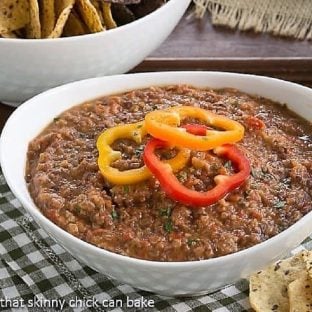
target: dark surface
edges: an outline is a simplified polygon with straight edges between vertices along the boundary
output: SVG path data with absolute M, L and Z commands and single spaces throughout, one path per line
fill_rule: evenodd
M 256 34 L 253 32 L 243 32 L 235 31 L 222 27 L 213 27 L 208 18 L 199 20 L 185 16 L 175 30 L 164 44 L 151 55 L 155 57 L 165 58 L 170 57 L 188 58 L 192 57 L 211 58 L 253 57 L 305 57 L 312 58 L 312 42 L 279 38 L 266 34 Z
M 233 31 L 229 29 L 212 26 L 208 18 L 200 21 L 190 18 L 188 13 L 165 42 L 149 57 L 134 69 L 133 71 L 194 70 L 211 70 L 230 71 L 263 75 L 280 78 L 312 86 L 312 43 L 307 41 L 303 41 L 278 38 L 265 34 L 257 34 L 250 32 L 243 32 Z M 4 123 L 10 114 L 14 109 L 0 103 L 0 129 L 2 129 Z
M 14 109 L 13 108 L 6 105 L 0 103 L 0 131 L 1 131 L 3 127 L 5 122 L 8 118 L 11 113 L 12 113 Z
M 243 32 L 235 31 L 222 27 L 213 27 L 208 18 L 202 20 L 198 20 L 191 18 L 187 14 L 164 44 L 142 63 L 133 70 L 136 71 L 177 70 L 211 70 L 230 71 L 271 76 L 310 85 L 312 85 L 312 46 L 311 42 L 274 37 L 268 34 L 257 34 L 253 32 Z

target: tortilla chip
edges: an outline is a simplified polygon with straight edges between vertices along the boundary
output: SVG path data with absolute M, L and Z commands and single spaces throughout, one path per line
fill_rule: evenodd
M 105 26 L 109 29 L 112 29 L 117 27 L 117 25 L 112 15 L 111 8 L 111 4 L 109 3 L 103 3 L 102 5 L 102 9 L 104 21 Z
M 311 312 L 312 310 L 312 282 L 307 272 L 304 276 L 292 282 L 288 285 L 288 292 L 290 308 L 289 311 L 292 312 Z
M 124 25 L 132 22 L 136 19 L 132 11 L 126 6 L 122 4 L 114 3 L 111 6 L 112 15 L 117 23 L 117 25 Z
M 5 38 L 18 38 L 16 34 L 13 32 L 2 32 L 0 35 L 0 37 Z
M 101 21 L 101 23 L 104 27 L 105 26 L 104 21 L 104 20 L 101 7 L 101 2 L 97 0 L 90 0 L 93 5 L 97 11 L 98 14 Z
M 0 0 L 0 34 L 5 33 L 9 33 L 18 29 L 25 27 L 29 22 L 29 5 L 28 0 L 18 0 L 20 1 L 12 0 Z
M 132 11 L 136 18 L 140 18 L 145 16 L 151 13 L 159 8 L 163 5 L 164 5 L 166 1 L 164 0 L 156 0 L 152 1 L 148 0 L 143 0 L 138 4 L 129 5 L 128 8 Z
M 66 36 L 74 36 L 83 35 L 88 33 L 88 30 L 86 26 L 79 18 L 75 11 L 73 9 L 66 23 L 63 31 L 63 35 Z
M 65 25 L 67 21 L 75 3 L 75 0 L 64 0 L 63 3 L 63 9 L 60 14 L 58 18 L 55 26 L 53 31 L 52 31 L 48 37 L 49 38 L 57 38 L 61 37 Z
M 306 266 L 308 274 L 312 280 L 312 251 L 308 251 L 308 253 L 307 251 L 303 257 L 304 261 L 306 264 Z
M 54 9 L 56 18 L 58 18 L 62 13 L 68 6 L 73 5 L 76 3 L 76 0 L 55 0 L 54 5 Z
M 103 24 L 102 26 L 101 20 L 98 13 L 96 9 L 89 0 L 77 0 L 78 8 L 80 15 L 81 15 L 84 22 L 92 33 L 97 32 L 103 31 L 104 29 Z
M 14 33 L 16 34 L 17 38 L 25 38 L 26 36 L 26 29 L 24 28 L 20 28 L 22 29 L 15 30 Z
M 270 312 L 274 311 L 279 312 L 289 312 L 289 300 L 287 292 L 287 288 L 290 283 L 297 279 L 304 277 L 306 273 L 306 267 L 303 258 L 305 251 L 295 256 L 278 262 L 255 274 L 250 277 L 250 293 L 249 297 L 251 306 L 256 312 Z
M 139 3 L 142 1 L 140 0 L 103 0 L 104 2 L 109 3 L 113 3 L 126 4 L 124 5 Z
M 55 11 L 54 4 L 55 0 L 41 0 L 41 26 L 42 38 L 46 38 L 53 30 L 55 25 Z M 56 1 L 60 2 L 59 0 Z
M 27 38 L 41 39 L 41 27 L 40 22 L 39 5 L 37 0 L 29 0 L 29 1 L 30 23 L 27 26 Z
M 65 8 L 66 6 L 66 4 L 64 0 L 55 0 L 54 3 L 54 10 L 56 18 L 60 15 Z

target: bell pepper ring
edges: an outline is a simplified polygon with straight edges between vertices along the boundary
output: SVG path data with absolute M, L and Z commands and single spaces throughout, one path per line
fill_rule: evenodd
M 142 143 L 142 139 L 147 133 L 143 120 L 143 122 L 121 125 L 108 129 L 101 133 L 96 143 L 99 154 L 98 159 L 98 164 L 101 174 L 111 183 L 120 185 L 123 184 L 134 184 L 145 180 L 151 177 L 151 173 L 145 165 L 139 168 L 121 171 L 111 166 L 112 163 L 122 157 L 122 152 L 114 150 L 109 146 L 112 144 L 118 139 L 126 138 L 134 141 L 138 144 Z M 183 148 L 179 148 L 175 157 L 164 161 L 173 171 L 177 171 L 183 168 L 189 159 L 190 155 L 190 150 Z M 167 147 L 171 147 L 169 144 Z
M 148 133 L 154 137 L 164 141 L 168 141 L 176 146 L 189 148 L 193 150 L 205 151 L 227 143 L 235 143 L 242 139 L 244 135 L 244 128 L 240 123 L 220 115 L 218 115 L 201 108 L 188 106 L 178 106 L 162 110 L 158 110 L 148 113 L 145 117 L 145 125 Z M 181 127 L 179 127 L 182 121 L 188 117 L 197 119 L 212 127 L 224 130 L 222 131 L 207 129 L 206 128 L 204 136 L 197 136 L 196 134 L 190 133 Z
M 144 150 L 143 157 L 145 164 L 158 180 L 162 188 L 168 197 L 192 208 L 212 205 L 225 196 L 230 192 L 241 185 L 250 175 L 250 165 L 248 160 L 245 156 L 235 145 L 227 144 L 220 146 L 214 149 L 214 153 L 219 156 L 230 160 L 237 172 L 232 175 L 218 175 L 213 178 L 216 184 L 214 188 L 205 192 L 199 192 L 188 188 L 179 182 L 168 165 L 160 161 L 154 152 L 158 148 L 165 148 L 168 146 L 168 142 L 153 138 L 146 145 Z M 185 125 L 186 130 L 196 135 L 205 135 L 206 131 L 205 127 L 198 125 Z

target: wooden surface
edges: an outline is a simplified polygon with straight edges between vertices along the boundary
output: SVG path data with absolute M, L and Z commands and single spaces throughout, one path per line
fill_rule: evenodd
M 312 58 L 312 41 L 303 41 L 284 39 L 264 34 L 256 34 L 253 32 L 243 32 L 235 31 L 221 27 L 213 27 L 208 17 L 201 20 L 190 18 L 186 15 L 165 43 L 152 54 L 153 57 L 160 58 L 172 57 L 187 58 L 193 57 L 198 58 L 226 58 L 239 57 L 243 58 L 254 57 L 275 57 L 279 58 L 284 57 L 305 57 Z
M 218 28 L 212 26 L 208 17 L 201 21 L 188 18 L 188 12 L 173 32 L 165 42 L 145 60 L 134 69 L 133 72 L 144 71 L 185 70 L 212 70 L 229 71 L 258 74 L 280 78 L 312 86 L 312 42 L 278 38 L 264 34 L 255 34 L 251 32 L 240 32 L 218 27 Z M 4 123 L 12 112 L 13 108 L 0 104 L 0 129 L 2 129 Z
M 307 84 L 312 84 L 312 42 L 286 39 L 274 37 L 267 34 L 256 34 L 252 32 L 241 32 L 219 27 L 215 27 L 211 25 L 209 18 L 198 20 L 186 17 L 180 23 L 164 44 L 142 63 L 133 70 L 136 71 L 177 70 L 213 70 L 230 71 L 271 76 Z

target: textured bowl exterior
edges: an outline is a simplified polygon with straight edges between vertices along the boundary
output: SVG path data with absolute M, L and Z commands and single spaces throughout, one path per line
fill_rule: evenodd
M 75 257 L 94 269 L 120 281 L 141 289 L 171 296 L 200 294 L 210 291 L 249 275 L 281 257 L 288 251 L 293 248 L 312 232 L 312 213 L 308 214 L 282 233 L 262 243 L 242 251 L 225 256 L 201 261 L 183 262 L 161 262 L 141 260 L 119 255 L 96 247 L 80 240 L 58 227 L 40 213 L 29 195 L 24 177 L 27 147 L 29 142 L 56 116 L 65 110 L 77 104 L 100 96 L 143 87 L 172 84 L 189 84 L 199 87 L 210 87 L 214 88 L 233 87 L 252 94 L 257 94 L 288 105 L 293 111 L 311 121 L 312 117 L 312 90 L 292 83 L 271 78 L 256 76 L 229 73 L 207 72 L 168 72 L 158 73 L 134 74 L 97 78 L 73 83 L 56 88 L 41 94 L 28 101 L 17 109 L 9 119 L 2 133 L 0 149 L 0 158 L 2 169 L 8 184 L 15 195 L 38 223 L 45 230 L 61 245 Z
M 170 0 L 167 4 L 143 18 L 124 26 L 104 32 L 83 36 L 55 39 L 43 39 L 39 40 L 21 39 L 0 39 L 0 101 L 18 104 L 41 92 L 53 87 L 76 80 L 101 76 L 125 73 L 139 63 L 162 43 L 172 31 L 186 10 L 191 0 Z

